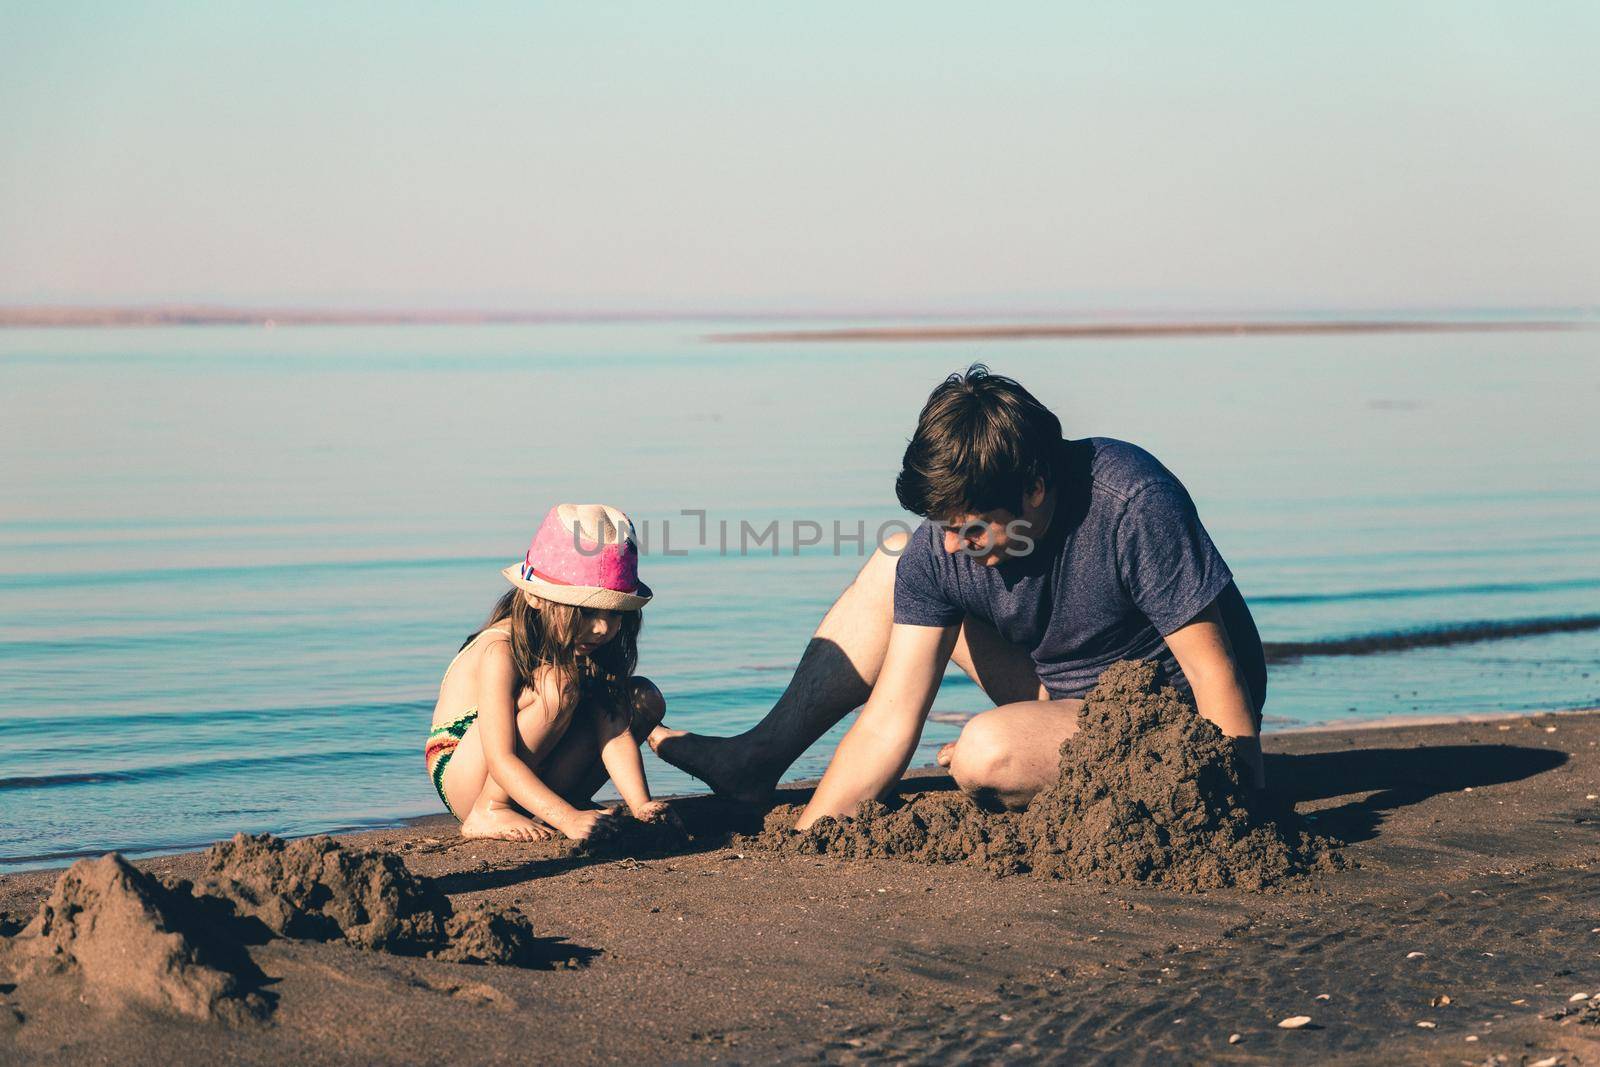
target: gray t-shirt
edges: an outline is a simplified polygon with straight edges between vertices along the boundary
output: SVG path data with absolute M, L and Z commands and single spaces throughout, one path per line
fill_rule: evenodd
M 1149 453 L 1129 443 L 1106 438 L 1064 441 L 1057 476 L 1057 507 L 1049 527 L 1030 555 L 987 567 L 962 552 L 945 553 L 940 526 L 926 521 L 915 531 L 897 564 L 894 601 L 895 623 L 944 627 L 971 615 L 990 622 L 1005 639 L 1030 651 L 1042 683 L 1054 697 L 1083 697 L 1106 667 L 1122 659 L 1155 659 L 1170 682 L 1186 692 L 1190 687 L 1163 639 L 1217 600 L 1234 652 L 1259 714 L 1265 695 L 1265 663 L 1258 634 L 1229 569 L 1204 528 L 1186 488 Z

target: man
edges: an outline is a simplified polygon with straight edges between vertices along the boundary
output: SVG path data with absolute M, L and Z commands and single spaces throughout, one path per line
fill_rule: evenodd
M 938 385 L 923 410 L 895 486 L 902 507 L 929 520 L 880 548 L 826 614 L 785 693 L 760 724 L 738 737 L 720 738 L 659 729 L 650 741 L 660 757 L 707 782 L 718 794 L 753 802 L 766 798 L 789 765 L 828 729 L 865 701 L 797 825 L 844 814 L 893 786 L 909 764 L 948 661 L 954 660 L 997 705 L 973 718 L 938 758 L 961 787 L 983 803 L 1018 809 L 1056 779 L 1060 744 L 1075 731 L 1081 700 L 1105 668 L 1122 659 L 1155 659 L 1168 682 L 1193 696 L 1198 712 L 1232 737 L 1262 785 L 1259 726 L 1266 685 L 1265 656 L 1251 615 L 1182 484 L 1147 451 L 1106 437 L 1064 441 L 1059 420 L 1019 384 L 978 364 Z

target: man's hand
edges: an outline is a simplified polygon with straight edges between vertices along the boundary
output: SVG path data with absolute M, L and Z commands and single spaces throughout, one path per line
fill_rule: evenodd
M 1265 775 L 1257 728 L 1250 698 L 1239 673 L 1217 605 L 1213 602 L 1195 618 L 1164 638 L 1191 685 L 1199 714 L 1219 727 L 1225 735 L 1235 739 L 1235 749 L 1249 768 L 1256 788 L 1265 788 Z
M 959 625 L 941 628 L 895 624 L 891 630 L 884 663 L 868 701 L 840 743 L 818 787 L 796 823 L 797 830 L 808 829 L 818 818 L 850 814 L 861 801 L 879 796 L 897 781 L 910 761 L 959 632 Z
M 1235 737 L 1231 739 L 1235 752 L 1243 764 L 1250 779 L 1248 784 L 1259 790 L 1265 788 L 1264 762 L 1259 737 Z

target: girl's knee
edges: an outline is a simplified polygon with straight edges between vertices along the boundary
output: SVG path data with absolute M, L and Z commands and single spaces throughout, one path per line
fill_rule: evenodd
M 580 693 L 578 679 L 572 673 L 551 667 L 540 667 L 528 684 L 536 699 L 536 703 L 547 715 L 568 714 L 576 709 Z

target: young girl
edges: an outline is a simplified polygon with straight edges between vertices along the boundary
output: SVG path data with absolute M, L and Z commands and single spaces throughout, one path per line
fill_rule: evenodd
M 622 512 L 608 506 L 562 504 L 547 513 L 523 561 L 501 572 L 514 587 L 496 603 L 485 626 L 464 644 L 444 675 L 424 755 L 429 774 L 447 808 L 460 819 L 463 836 L 539 841 L 560 834 L 579 841 L 606 831 L 611 814 L 589 800 L 609 775 L 636 819 L 671 818 L 665 803 L 650 798 L 638 747 L 664 718 L 664 698 L 648 679 L 634 676 L 641 609 L 653 595 L 637 578 L 637 550 L 632 523 Z

